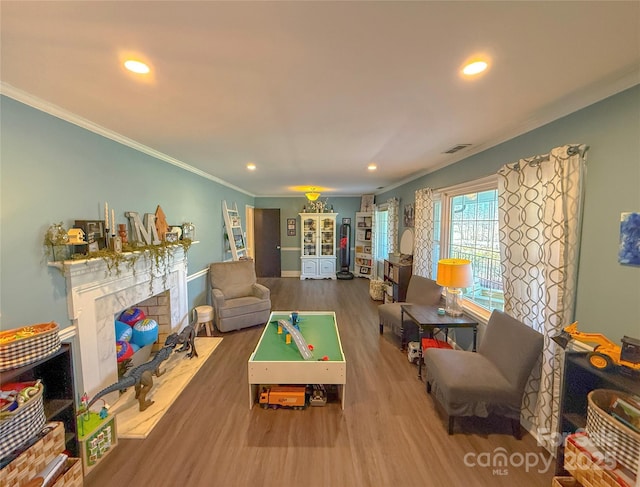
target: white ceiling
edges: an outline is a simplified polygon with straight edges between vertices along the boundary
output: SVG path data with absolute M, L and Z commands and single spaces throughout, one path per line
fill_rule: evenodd
M 237 2 L 115 2 L 1 1 L 1 76 L 3 93 L 78 123 L 90 122 L 97 131 L 141 147 L 168 160 L 193 167 L 256 196 L 295 195 L 294 186 L 311 185 L 323 188 L 323 195 L 358 195 L 388 188 L 454 162 L 640 82 L 640 2 L 485 2 L 481 1 L 439 2 Z M 480 53 L 490 57 L 490 70 L 472 82 L 461 78 L 458 71 L 466 59 Z M 120 61 L 128 53 L 136 53 L 152 65 L 152 76 L 142 82 L 121 68 Z M 442 153 L 460 142 L 473 146 L 451 156 Z M 370 161 L 379 165 L 375 174 L 365 170 Z M 253 161 L 259 169 L 249 174 L 245 165 Z

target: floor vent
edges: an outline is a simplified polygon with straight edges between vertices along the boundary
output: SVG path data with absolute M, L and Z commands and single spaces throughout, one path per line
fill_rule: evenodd
M 458 144 L 443 152 L 446 154 L 452 154 L 459 151 L 472 145 L 473 144 Z

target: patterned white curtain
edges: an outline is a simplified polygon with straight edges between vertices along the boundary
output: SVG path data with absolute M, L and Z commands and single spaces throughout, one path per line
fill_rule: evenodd
M 432 278 L 433 242 L 433 207 L 432 192 L 431 188 L 423 188 L 415 191 L 415 216 L 414 239 L 413 274 L 428 278 Z
M 398 236 L 399 202 L 398 198 L 392 198 L 387 201 L 388 205 L 388 252 L 393 253 L 397 252 L 398 248 Z
M 535 428 L 539 436 L 538 441 L 553 453 L 555 449 L 554 434 L 557 430 L 562 360 L 562 354 L 551 338 L 573 321 L 574 315 L 584 177 L 586 170 L 585 154 L 588 147 L 572 145 L 555 148 L 547 155 L 522 160 L 505 166 L 498 171 L 499 228 L 505 305 L 505 312 L 543 334 L 544 345 L 539 376 L 530 376 L 523 400 L 522 418 Z

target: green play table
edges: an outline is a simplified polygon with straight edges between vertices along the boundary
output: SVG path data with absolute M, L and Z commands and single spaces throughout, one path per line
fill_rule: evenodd
M 289 344 L 285 342 L 286 331 L 279 335 L 277 323 L 279 319 L 289 320 L 291 311 L 273 311 L 255 348 L 248 361 L 249 407 L 252 408 L 256 400 L 258 388 L 262 384 L 337 384 L 343 410 L 344 405 L 346 378 L 346 364 L 334 312 L 299 311 L 300 320 L 299 327 L 302 335 L 308 344 L 313 345 L 313 360 L 304 360 L 294 341 Z M 328 360 L 318 360 L 326 356 Z

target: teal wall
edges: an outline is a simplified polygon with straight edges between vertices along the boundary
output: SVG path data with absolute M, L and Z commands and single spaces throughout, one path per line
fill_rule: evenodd
M 255 197 L 255 208 L 280 208 L 281 228 L 281 244 L 282 248 L 281 259 L 281 268 L 284 274 L 291 272 L 299 273 L 301 269 L 300 253 L 301 248 L 300 220 L 299 215 L 307 201 L 305 197 Z M 322 201 L 326 199 L 329 207 L 333 206 L 333 211 L 337 213 L 337 228 L 338 232 L 343 218 L 351 218 L 352 224 L 355 220 L 355 214 L 360 208 L 361 197 L 330 197 L 322 196 Z M 286 223 L 287 218 L 297 218 L 296 237 L 287 236 Z M 354 234 L 352 225 L 351 234 L 351 270 L 353 270 L 354 257 L 353 252 L 353 245 Z M 341 262 L 337 261 L 337 267 Z
M 172 224 L 190 221 L 196 223 L 198 243 L 189 250 L 189 274 L 199 273 L 211 262 L 227 258 L 223 252 L 221 200 L 237 204 L 242 214 L 245 205 L 281 209 L 282 246 L 291 249 L 283 251 L 282 271 L 300 271 L 299 248 L 299 218 L 297 237 L 286 237 L 286 218 L 298 217 L 305 198 L 254 198 L 213 181 L 163 162 L 5 97 L 0 97 L 1 144 L 0 151 L 0 329 L 53 320 L 63 327 L 68 325 L 65 282 L 59 272 L 46 266 L 41 242 L 48 225 L 61 221 L 69 226 L 75 219 L 99 219 L 105 200 L 118 211 L 118 222 L 124 222 L 123 211 L 152 212 L 159 203 Z M 376 197 L 377 203 L 395 195 L 400 198 L 400 208 L 413 201 L 415 189 L 423 187 L 442 188 L 493 174 L 504 164 L 529 156 L 548 152 L 553 147 L 570 143 L 589 144 L 587 178 L 576 318 L 582 330 L 602 332 L 617 342 L 623 335 L 640 337 L 640 268 L 618 265 L 617 258 L 620 212 L 640 210 L 640 85 L 619 94 Z M 354 218 L 360 206 L 360 197 L 329 197 L 340 222 L 343 217 Z M 189 307 L 208 302 L 205 276 L 189 280 Z
M 253 205 L 253 197 L 149 156 L 3 96 L 0 100 L 1 143 L 0 154 L 0 305 L 1 330 L 40 322 L 55 321 L 63 328 L 70 324 L 67 312 L 65 280 L 59 271 L 46 265 L 42 242 L 49 224 L 62 221 L 68 229 L 76 219 L 103 219 L 104 201 L 116 210 L 116 221 L 126 223 L 124 212 L 155 213 L 157 205 L 161 206 L 170 224 L 181 224 L 188 220 L 196 224 L 196 238 L 200 242 L 191 246 L 188 255 L 190 276 L 204 269 L 210 262 L 223 260 L 223 234 L 222 201 L 236 203 L 242 213 L 246 204 Z M 205 275 L 189 280 L 189 309 L 208 301 Z
M 493 174 L 503 165 L 525 157 L 546 153 L 555 147 L 567 144 L 579 143 L 588 145 L 586 187 L 576 315 L 581 330 L 604 333 L 617 343 L 625 335 L 640 338 L 640 268 L 620 265 L 617 261 L 621 212 L 640 211 L 640 84 L 630 89 L 447 167 L 419 178 L 391 191 L 376 196 L 376 202 L 387 200 L 393 196 L 400 198 L 400 208 L 414 201 L 414 190 L 425 187 L 441 188 L 473 180 Z

